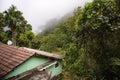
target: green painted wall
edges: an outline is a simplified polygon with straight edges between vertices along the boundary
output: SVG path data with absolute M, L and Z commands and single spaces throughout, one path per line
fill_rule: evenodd
M 34 56 L 32 57 L 28 60 L 19 66 L 15 69 L 13 69 L 15 70 L 11 72 L 6 75 L 3 79 L 3 80 L 11 77 L 17 75 L 26 71 L 34 68 L 49 61 L 51 59 L 45 58 L 40 57 Z
M 47 70 L 52 72 L 51 78 L 52 77 L 59 75 L 62 71 L 62 66 L 59 62 L 59 66 L 55 68 L 55 65 L 52 66 L 46 69 Z
M 32 57 L 28 60 L 16 68 L 15 67 L 14 71 L 12 71 L 9 73 L 3 78 L 1 79 L 4 80 L 11 77 L 15 76 L 26 71 L 34 68 L 49 61 L 50 61 L 50 59 L 41 57 L 34 56 Z M 52 77 L 56 76 L 62 72 L 62 67 L 60 63 L 59 62 L 59 66 L 55 68 L 55 65 L 53 65 L 47 68 L 46 70 L 53 72 L 52 73 Z

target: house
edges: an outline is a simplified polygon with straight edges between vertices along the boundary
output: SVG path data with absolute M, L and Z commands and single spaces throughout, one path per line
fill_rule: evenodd
M 61 61 L 64 57 L 59 55 L 46 52 L 33 49 L 22 47 L 11 46 L 1 43 L 0 44 L 0 80 L 49 80 L 59 75 L 62 71 L 62 66 L 60 62 L 61 62 Z

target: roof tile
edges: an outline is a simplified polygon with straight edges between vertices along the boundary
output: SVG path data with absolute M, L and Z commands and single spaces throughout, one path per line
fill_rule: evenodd
M 58 56 L 60 55 L 53 54 L 46 52 L 32 49 L 23 47 L 21 48 L 20 46 L 20 48 L 15 46 L 11 46 L 1 43 L 0 44 L 0 78 L 4 76 L 11 71 L 15 69 L 13 68 L 15 68 L 27 60 L 32 56 L 35 55 L 46 57 L 56 59 L 61 59 L 64 57 L 62 56 Z
M 4 76 L 6 74 L 11 71 L 16 67 L 28 59 L 32 56 L 35 54 L 33 52 L 25 51 L 27 50 L 22 50 L 22 49 L 18 47 L 11 46 L 5 45 L 7 44 L 0 43 L 0 77 Z

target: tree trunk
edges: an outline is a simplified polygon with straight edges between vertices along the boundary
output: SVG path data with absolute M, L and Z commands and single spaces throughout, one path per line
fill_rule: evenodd
M 12 41 L 14 46 L 16 46 L 16 35 L 15 31 L 12 31 Z

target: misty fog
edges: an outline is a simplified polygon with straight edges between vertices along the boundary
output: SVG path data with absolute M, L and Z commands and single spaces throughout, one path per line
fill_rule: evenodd
M 19 10 L 24 13 L 23 14 L 23 15 L 28 22 L 29 23 L 32 25 L 33 32 L 36 34 L 36 33 L 46 31 L 46 27 L 47 28 L 51 30 L 52 29 L 57 25 L 60 20 L 61 22 L 61 18 L 62 18 L 66 15 L 73 12 L 73 10 L 79 6 L 83 7 L 87 1 L 88 2 L 93 1 L 91 0 L 0 0 L 0 12 L 2 12 L 8 9 L 12 4 L 16 6 L 18 10 Z M 50 24 L 53 23 L 55 24 Z M 47 26 L 48 25 L 50 26 Z

